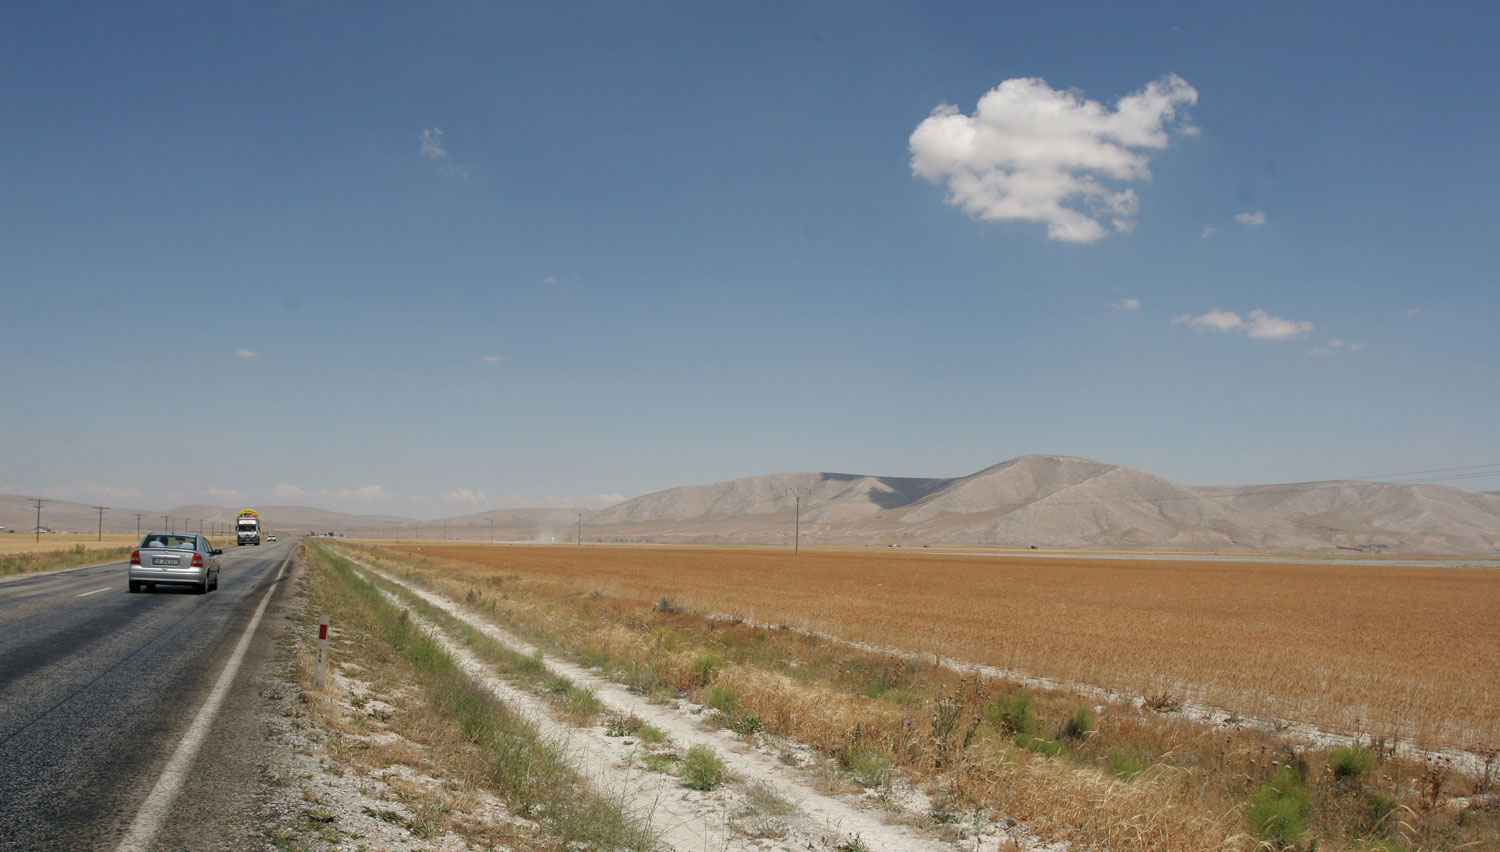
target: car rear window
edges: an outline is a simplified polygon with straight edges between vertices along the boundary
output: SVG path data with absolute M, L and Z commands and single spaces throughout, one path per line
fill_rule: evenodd
M 142 543 L 141 548 L 158 548 L 196 550 L 196 538 L 191 536 L 168 535 L 156 535 L 148 536 Z

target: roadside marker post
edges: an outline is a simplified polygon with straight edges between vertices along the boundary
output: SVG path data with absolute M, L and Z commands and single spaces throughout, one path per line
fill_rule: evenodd
M 319 687 L 323 686 L 325 667 L 329 621 L 328 615 L 320 618 L 315 673 L 315 684 Z

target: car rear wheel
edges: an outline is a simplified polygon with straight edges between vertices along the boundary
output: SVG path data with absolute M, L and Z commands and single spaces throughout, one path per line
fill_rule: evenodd
M 139 581 L 128 581 L 128 593 L 137 593 L 141 591 L 142 585 Z

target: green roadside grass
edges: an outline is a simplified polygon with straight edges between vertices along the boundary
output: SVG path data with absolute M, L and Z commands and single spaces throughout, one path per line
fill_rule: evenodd
M 591 789 L 566 760 L 561 750 L 464 673 L 455 659 L 418 627 L 406 611 L 387 600 L 371 579 L 352 562 L 310 541 L 307 548 L 309 570 L 326 572 L 331 579 L 329 599 L 316 602 L 346 623 L 360 626 L 406 661 L 416 674 L 412 687 L 420 690 L 448 723 L 460 730 L 468 743 L 482 756 L 486 774 L 483 786 L 502 799 L 515 813 L 544 822 L 556 836 L 560 847 L 643 852 L 657 848 L 657 838 L 653 830 L 625 812 L 621 804 Z M 513 656 L 504 667 L 534 678 L 546 677 L 539 659 L 488 648 L 482 658 Z M 486 637 L 433 616 L 467 643 L 482 646 Z M 541 681 L 549 693 L 556 692 L 566 702 L 582 702 L 580 697 Z
M 506 680 L 528 687 L 544 696 L 552 706 L 566 714 L 570 722 L 581 725 L 597 722 L 604 708 L 591 691 L 578 687 L 569 680 L 547 670 L 540 651 L 528 655 L 517 652 L 442 609 L 431 604 L 405 587 L 374 575 L 361 574 L 365 580 L 381 590 L 397 596 L 407 607 L 455 638 Z M 404 578 L 419 585 L 425 585 L 419 574 Z

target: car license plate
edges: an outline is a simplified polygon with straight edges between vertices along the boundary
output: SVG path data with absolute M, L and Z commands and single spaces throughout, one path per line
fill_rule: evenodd
M 155 557 L 151 560 L 153 565 L 164 565 L 175 566 L 180 564 L 180 559 L 176 558 L 167 558 Z

